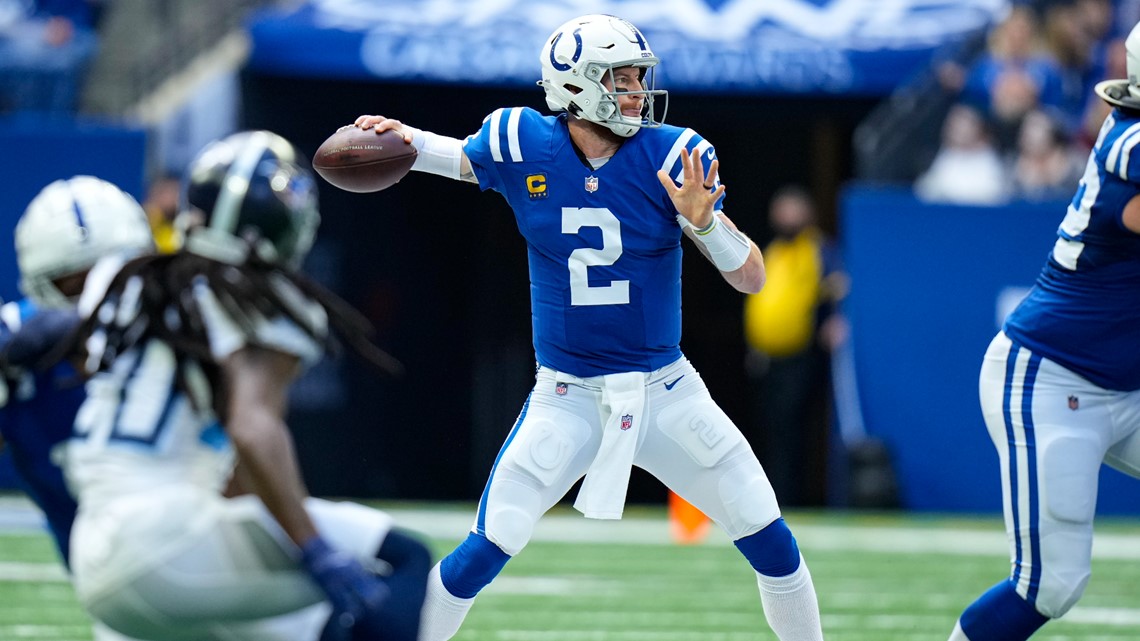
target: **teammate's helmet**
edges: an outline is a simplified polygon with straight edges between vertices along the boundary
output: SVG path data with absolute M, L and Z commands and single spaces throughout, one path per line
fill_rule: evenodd
M 544 88 L 548 106 L 555 111 L 565 110 L 574 115 L 605 126 L 624 138 L 632 136 L 639 127 L 659 127 L 664 120 L 667 102 L 659 120 L 655 119 L 654 97 L 667 97 L 667 91 L 654 89 L 654 68 L 659 62 L 640 31 L 629 22 L 610 15 L 586 15 L 569 21 L 556 29 L 547 40 L 541 52 L 542 80 L 537 83 Z M 634 66 L 641 70 L 643 90 L 618 92 L 607 88 L 602 79 L 609 78 L 610 88 L 614 87 L 612 72 L 615 68 Z M 618 95 L 640 94 L 645 97 L 641 118 L 623 116 L 618 105 Z
M 1095 87 L 1096 94 L 1113 106 L 1126 108 L 1135 111 L 1140 111 L 1140 23 L 1132 29 L 1125 42 L 1127 79 L 1112 79 L 1099 82 Z
M 181 225 L 187 228 L 187 250 L 235 263 L 243 260 L 250 245 L 263 259 L 298 267 L 311 247 L 319 221 L 316 181 L 305 160 L 292 144 L 280 136 L 268 131 L 246 131 L 212 142 L 202 149 L 190 165 L 184 187 Z
M 21 276 L 20 289 L 40 308 L 64 307 L 72 303 L 53 281 L 89 270 L 100 258 L 111 253 L 122 251 L 140 253 L 153 251 L 153 239 L 145 211 L 134 198 L 109 182 L 90 176 L 76 176 L 66 180 L 58 180 L 45 187 L 29 204 L 16 226 L 14 234 L 17 261 Z

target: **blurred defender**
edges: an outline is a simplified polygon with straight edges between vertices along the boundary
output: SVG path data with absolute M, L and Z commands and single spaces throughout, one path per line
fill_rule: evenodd
M 69 439 L 76 412 L 85 397 L 83 387 L 76 381 L 77 373 L 68 362 L 41 372 L 29 366 L 74 327 L 72 309 L 80 293 L 87 273 L 100 258 L 114 254 L 134 256 L 154 250 L 149 227 L 140 204 L 113 184 L 91 176 L 77 176 L 49 184 L 31 201 L 15 227 L 15 248 L 24 299 L 0 306 L 0 434 L 9 451 L 22 488 L 43 513 L 64 565 L 69 566 L 69 539 L 77 507 L 55 458 L 57 446 Z M 94 630 L 95 641 L 112 641 L 125 639 L 96 622 Z
M 77 494 L 79 510 L 71 538 L 71 557 L 78 599 L 91 614 L 118 631 L 145 639 L 177 640 L 296 639 L 415 640 L 430 558 L 424 546 L 412 538 L 392 530 L 388 515 L 356 504 L 327 502 L 307 497 L 284 420 L 288 387 L 302 367 L 320 358 L 331 341 L 328 326 L 379 365 L 392 368 L 392 361 L 365 339 L 367 322 L 337 298 L 295 272 L 312 241 L 319 220 L 314 180 L 289 142 L 267 131 L 240 133 L 206 147 L 193 162 L 185 189 L 192 222 L 184 249 L 170 255 L 104 259 L 91 271 L 78 306 L 82 319 L 72 342 L 57 353 L 78 352 L 92 376 L 66 455 L 67 478 Z M 333 614 L 310 630 L 302 620 L 286 627 L 273 617 L 301 611 L 328 599 Z M 225 499 L 221 492 L 231 474 L 254 495 Z M 367 567 L 386 568 L 382 577 Z
M 1000 458 L 1005 522 L 1010 538 L 1012 573 L 965 609 L 949 639 L 953 641 L 1024 641 L 1050 619 L 1062 616 L 1079 600 L 1090 577 L 1093 528 L 1099 469 L 1104 463 L 1134 477 L 1140 477 L 1140 155 L 1136 148 L 1140 131 L 1140 25 L 1126 38 L 1128 80 L 1103 81 L 1095 92 L 1115 108 L 1103 124 L 1076 193 L 1058 230 L 1058 239 L 1032 291 L 1007 320 L 985 355 L 979 383 L 983 415 Z
M 538 368 L 536 382 L 493 467 L 470 535 L 432 571 L 424 614 L 423 641 L 441 641 L 455 634 L 477 595 L 527 543 L 537 520 L 585 474 L 576 506 L 590 518 L 621 518 L 631 465 L 643 467 L 714 520 L 731 537 L 756 572 L 767 621 L 781 640 L 812 641 L 823 638 L 813 582 L 762 468 L 742 434 L 711 397 L 699 374 L 680 352 L 681 236 L 687 235 L 738 291 L 755 293 L 765 281 L 761 251 L 720 211 L 724 187 L 719 183 L 715 148 L 693 130 L 663 125 L 655 116 L 654 101 L 664 101 L 666 92 L 651 88 L 656 59 L 640 31 L 628 22 L 612 16 L 588 15 L 563 24 L 547 40 L 541 52 L 542 82 L 550 108 L 564 113 L 546 118 L 528 107 L 494 110 L 476 134 L 462 141 L 415 129 L 383 116 L 361 116 L 355 123 L 364 129 L 399 130 L 419 151 L 414 169 L 470 182 L 500 192 L 510 203 L 529 252 L 534 339 Z

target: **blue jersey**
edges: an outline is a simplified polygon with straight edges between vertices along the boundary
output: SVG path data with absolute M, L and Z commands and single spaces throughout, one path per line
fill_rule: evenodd
M 594 170 L 572 144 L 565 115 L 546 117 L 527 107 L 495 110 L 484 122 L 480 131 L 466 140 L 464 149 L 482 189 L 500 192 L 510 204 L 528 248 L 534 349 L 540 365 L 582 377 L 621 372 L 652 371 L 680 359 L 681 313 L 681 220 L 655 173 L 664 169 L 680 183 L 682 175 L 680 153 L 695 146 L 706 156 L 705 168 L 716 155 L 712 146 L 692 130 L 669 126 L 642 129 L 624 142 L 608 163 Z
M 1140 390 L 1140 236 L 1123 226 L 1122 216 L 1125 205 L 1140 192 L 1140 153 L 1135 149 L 1140 140 L 1140 119 L 1116 110 L 1105 120 L 1076 193 L 1059 228 L 1058 239 L 1032 291 L 1007 320 L 1003 329 L 1012 340 L 1084 377 L 1102 388 L 1121 391 Z
M 85 396 L 83 386 L 77 382 L 75 371 L 68 364 L 60 364 L 45 372 L 21 372 L 8 381 L 9 393 L 7 404 L 0 408 L 0 429 L 23 489 L 43 512 L 64 561 L 68 563 L 68 541 L 77 506 L 65 483 L 61 469 L 53 460 L 53 448 L 70 437 L 76 413 Z M 36 311 L 27 300 L 5 304 L 0 310 L 0 345 L 5 344 Z

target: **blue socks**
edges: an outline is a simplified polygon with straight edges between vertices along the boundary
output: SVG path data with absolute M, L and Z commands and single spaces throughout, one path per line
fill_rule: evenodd
M 736 546 L 759 574 L 770 577 L 781 577 L 790 575 L 796 571 L 800 564 L 800 554 L 794 537 L 781 517 L 758 532 L 735 541 Z
M 447 591 L 457 598 L 472 598 L 495 578 L 511 557 L 483 536 L 470 532 L 466 539 L 450 554 L 440 562 L 440 578 Z
M 959 623 L 963 631 L 971 641 L 1025 641 L 1049 619 L 1037 612 L 1034 606 L 1018 595 L 1012 582 L 1006 579 L 990 589 L 967 608 L 960 617 Z

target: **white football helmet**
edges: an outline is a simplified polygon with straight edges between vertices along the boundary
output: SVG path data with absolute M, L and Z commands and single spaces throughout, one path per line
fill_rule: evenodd
M 150 227 L 144 210 L 134 198 L 109 182 L 90 176 L 76 176 L 66 180 L 58 180 L 45 187 L 29 204 L 17 223 L 14 235 L 17 261 L 21 276 L 20 289 L 40 308 L 65 307 L 72 303 L 52 281 L 89 270 L 99 259 L 113 252 L 124 251 L 139 253 L 152 251 L 154 246 Z
M 1133 98 L 1140 99 L 1140 24 L 1137 24 L 1130 32 L 1125 41 L 1126 55 L 1126 67 L 1129 85 L 1128 87 L 1129 93 Z
M 1136 24 L 1130 32 L 1125 41 L 1127 79 L 1109 79 L 1098 82 L 1094 88 L 1095 93 L 1111 105 L 1136 111 L 1140 111 L 1140 24 Z
M 664 122 L 667 105 L 667 91 L 654 89 L 654 68 L 659 62 L 640 31 L 629 22 L 610 15 L 586 15 L 569 21 L 556 29 L 547 40 L 541 52 L 542 79 L 538 84 L 544 88 L 548 106 L 554 111 L 562 111 L 605 126 L 624 138 L 631 136 L 641 127 L 658 127 Z M 642 89 L 638 91 L 614 91 L 613 69 L 631 66 L 641 69 Z M 618 105 L 618 96 L 639 94 L 644 96 L 641 118 L 623 116 Z M 655 118 L 654 97 L 660 97 L 666 101 L 660 120 Z M 609 78 L 610 89 L 603 84 L 604 78 Z

